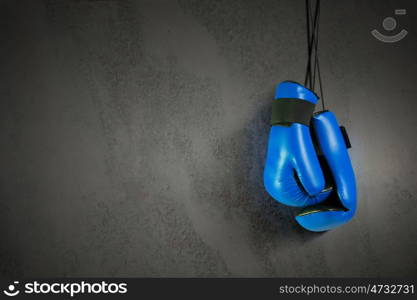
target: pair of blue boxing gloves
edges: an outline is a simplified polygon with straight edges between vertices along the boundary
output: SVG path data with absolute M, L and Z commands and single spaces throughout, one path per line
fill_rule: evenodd
M 348 153 L 349 141 L 343 127 L 339 127 L 335 115 L 329 111 L 314 112 L 318 98 L 315 93 L 298 83 L 289 81 L 278 84 L 272 109 L 272 117 L 268 143 L 266 163 L 264 171 L 264 184 L 267 191 L 274 199 L 285 205 L 302 208 L 295 218 L 302 227 L 308 230 L 318 232 L 330 230 L 347 222 L 354 216 L 356 209 L 356 187 L 354 173 Z

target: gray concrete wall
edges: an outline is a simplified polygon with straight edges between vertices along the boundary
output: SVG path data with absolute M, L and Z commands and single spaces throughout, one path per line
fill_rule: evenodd
M 323 234 L 310 233 L 299 228 L 293 219 L 293 211 L 270 198 L 263 188 L 262 177 L 274 86 L 284 79 L 303 81 L 306 53 L 304 15 L 304 1 L 181 0 L 171 1 L 2 1 L 0 7 L 0 120 L 1 124 L 0 187 L 0 274 L 6 276 L 417 276 L 417 217 L 416 142 L 417 120 L 416 6 L 413 1 L 322 1 L 320 55 L 327 105 L 348 129 L 353 147 L 350 152 L 357 178 L 359 207 L 355 219 L 345 226 Z M 394 8 L 407 8 L 407 16 L 396 16 L 400 27 L 410 31 L 406 39 L 394 44 L 385 44 L 373 38 L 369 31 L 377 27 L 381 32 L 383 18 L 393 15 Z

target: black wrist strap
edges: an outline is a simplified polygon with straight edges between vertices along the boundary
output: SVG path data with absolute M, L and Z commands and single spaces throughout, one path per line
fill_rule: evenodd
M 272 110 L 271 126 L 276 125 L 288 125 L 294 123 L 300 123 L 309 126 L 315 108 L 315 104 L 308 101 L 295 98 L 280 98 L 273 101 Z

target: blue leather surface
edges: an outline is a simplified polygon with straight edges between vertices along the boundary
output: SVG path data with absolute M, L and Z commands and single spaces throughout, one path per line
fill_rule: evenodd
M 325 180 L 311 136 L 309 127 L 295 122 L 290 126 L 276 125 L 271 127 L 269 137 L 266 162 L 264 172 L 264 184 L 267 191 L 275 200 L 286 205 L 306 208 L 301 214 L 296 216 L 297 222 L 306 229 L 312 231 L 323 231 L 331 229 L 348 222 L 356 212 L 356 187 L 354 174 L 344 139 L 336 119 L 332 112 L 327 111 L 312 116 L 312 126 L 322 153 L 329 167 L 329 171 L 334 183 L 333 190 L 324 190 Z M 284 98 L 292 98 L 301 99 L 316 104 L 318 99 L 315 94 L 298 83 L 292 82 L 283 82 L 277 86 L 274 102 Z M 339 205 L 326 206 L 326 199 L 330 196 L 335 196 L 340 201 Z
M 356 210 L 356 186 L 354 173 L 348 153 L 345 142 L 334 114 L 328 111 L 314 116 L 312 120 L 312 125 L 322 152 L 328 164 L 335 183 L 335 189 L 338 199 L 347 211 L 331 211 L 315 212 L 305 215 L 296 217 L 297 222 L 306 229 L 313 231 L 323 231 L 331 229 L 348 222 L 353 216 Z
M 325 185 L 325 180 L 312 141 L 308 126 L 298 123 L 294 123 L 289 127 L 277 125 L 271 127 L 268 145 L 266 163 L 264 171 L 264 185 L 269 194 L 276 200 L 286 205 L 293 206 L 302 207 L 319 203 L 329 195 L 330 191 L 321 193 Z M 298 83 L 290 82 L 282 82 L 276 89 L 275 101 L 280 101 L 280 98 L 296 98 L 311 102 L 315 104 L 318 99 L 316 95 Z

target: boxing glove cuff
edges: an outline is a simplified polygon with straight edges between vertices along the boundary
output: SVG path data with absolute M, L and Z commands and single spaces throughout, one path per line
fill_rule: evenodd
M 299 123 L 304 125 L 309 126 L 315 108 L 315 104 L 301 99 L 293 98 L 279 98 L 278 97 L 279 101 L 273 101 L 272 109 L 271 126 L 278 125 L 290 126 L 293 123 Z

